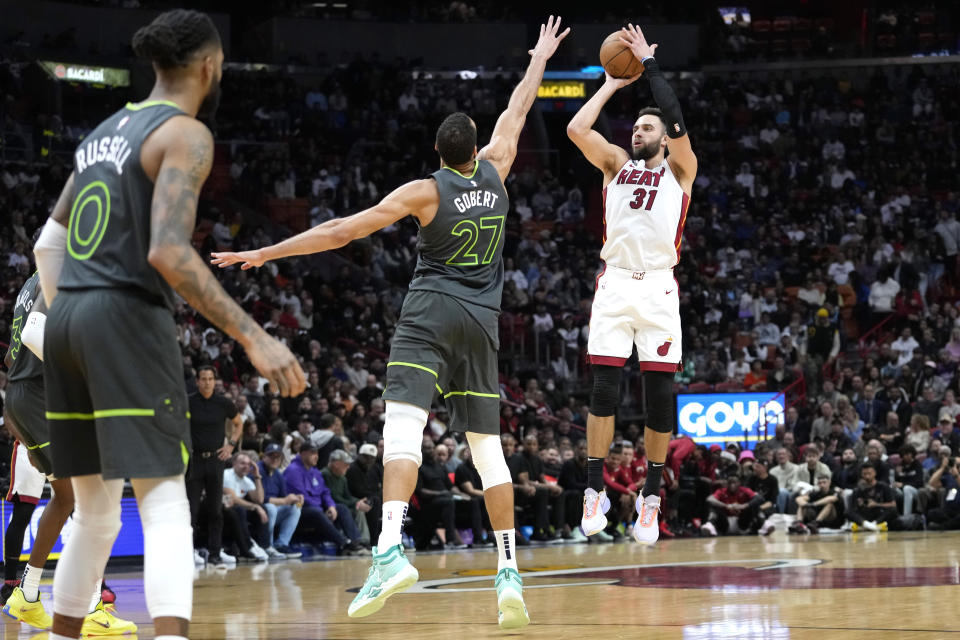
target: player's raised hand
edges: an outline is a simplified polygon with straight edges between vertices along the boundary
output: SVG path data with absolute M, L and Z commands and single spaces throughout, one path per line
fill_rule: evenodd
M 256 267 L 261 267 L 266 261 L 260 250 L 250 250 L 241 252 L 215 252 L 211 253 L 211 264 L 224 268 L 241 262 L 241 270 L 247 270 Z
M 619 78 L 612 76 L 605 71 L 605 84 L 611 85 L 616 91 L 634 82 L 641 77 L 642 73 L 628 78 Z
M 556 19 L 551 15 L 546 24 L 542 24 L 540 28 L 540 35 L 537 43 L 534 48 L 528 51 L 531 56 L 540 55 L 546 58 L 550 57 L 554 54 L 560 43 L 570 32 L 570 27 L 566 28 L 563 32 L 558 34 L 561 22 L 561 18 L 557 15 Z
M 268 335 L 265 331 L 260 331 L 246 347 L 247 355 L 251 363 L 268 381 L 276 385 L 282 397 L 294 397 L 299 395 L 306 389 L 306 377 L 297 359 L 285 345 Z
M 647 57 L 653 57 L 658 44 L 649 45 L 639 27 L 628 23 L 628 27 L 622 28 L 620 40 L 629 47 L 634 56 L 641 61 Z

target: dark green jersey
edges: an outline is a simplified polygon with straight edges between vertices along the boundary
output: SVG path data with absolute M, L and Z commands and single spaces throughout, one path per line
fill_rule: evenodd
M 445 167 L 432 174 L 439 192 L 439 205 L 436 215 L 430 224 L 420 229 L 418 262 L 409 289 L 431 291 L 447 294 L 469 303 L 500 311 L 504 276 L 502 257 L 506 216 L 508 212 L 508 196 L 496 169 L 486 160 L 477 161 L 474 173 L 467 176 Z
M 24 324 L 33 307 L 40 295 L 39 275 L 35 272 L 25 283 L 20 291 L 16 300 L 13 312 L 13 323 L 11 329 L 11 341 L 8 352 L 13 361 L 8 372 L 8 380 L 13 381 L 23 380 L 43 376 L 42 361 L 21 343 L 21 335 Z
M 156 128 L 172 117 L 184 114 L 173 102 L 152 101 L 128 105 L 102 122 L 77 149 L 74 159 L 74 198 L 71 208 L 68 228 L 67 253 L 58 285 L 63 290 L 103 288 L 132 290 L 173 309 L 174 297 L 172 289 L 149 263 L 151 206 L 154 184 L 144 172 L 140 162 L 141 145 Z

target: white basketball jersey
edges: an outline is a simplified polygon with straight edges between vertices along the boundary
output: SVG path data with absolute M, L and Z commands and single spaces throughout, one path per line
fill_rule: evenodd
M 683 230 L 689 201 L 665 159 L 659 167 L 646 168 L 645 161 L 628 160 L 604 190 L 604 244 L 600 256 L 609 266 L 636 271 L 647 271 L 671 269 L 678 263 Z

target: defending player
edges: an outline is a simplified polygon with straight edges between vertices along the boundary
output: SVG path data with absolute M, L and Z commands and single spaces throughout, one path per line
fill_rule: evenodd
M 218 101 L 223 58 L 219 35 L 208 15 L 176 9 L 159 15 L 151 24 L 135 32 L 132 49 L 153 63 L 157 81 L 146 102 L 130 104 L 99 124 L 76 150 L 73 170 L 35 248 L 43 293 L 49 305 L 44 342 L 44 375 L 54 474 L 72 479 L 75 497 L 74 526 L 54 576 L 54 637 L 78 638 L 94 585 L 101 577 L 120 526 L 120 502 L 124 478 L 131 478 L 144 530 L 144 593 L 157 635 L 167 640 L 186 640 L 192 609 L 192 532 L 183 476 L 191 443 L 185 388 L 173 317 L 174 291 L 244 347 L 252 364 L 286 396 L 300 394 L 305 386 L 304 373 L 290 351 L 260 328 L 224 290 L 191 245 L 199 192 L 210 171 L 213 155 L 212 135 L 195 116 L 212 113 Z
M 647 414 L 644 442 L 648 459 L 648 475 L 636 505 L 639 515 L 633 531 L 636 541 L 650 545 L 658 539 L 659 487 L 673 426 L 672 385 L 682 354 L 678 290 L 672 271 L 679 259 L 682 234 L 697 164 L 675 94 L 664 78 L 653 55 L 657 45 L 648 45 L 640 29 L 631 25 L 622 31 L 621 39 L 645 65 L 645 73 L 658 108 L 643 108 L 633 127 L 631 154 L 591 129 L 604 105 L 616 91 L 639 78 L 617 79 L 607 75 L 604 84 L 570 121 L 567 131 L 571 140 L 581 149 L 588 161 L 603 172 L 605 234 L 601 257 L 606 265 L 599 276 L 592 311 L 588 347 L 594 380 L 587 426 L 589 487 L 585 491 L 582 529 L 587 536 L 605 529 L 609 502 L 603 489 L 603 466 L 613 435 L 622 368 L 636 346 L 642 371 Z
M 8 367 L 10 383 L 7 391 L 6 408 L 7 427 L 18 440 L 8 501 L 17 498 L 5 546 L 11 535 L 19 540 L 5 559 L 5 572 L 10 569 L 9 564 L 17 562 L 22 546 L 24 529 L 43 490 L 45 480 L 50 480 L 53 496 L 45 507 L 39 521 L 36 536 L 22 578 L 4 599 L 3 614 L 39 629 L 51 629 L 52 620 L 40 601 L 39 586 L 47 559 L 64 525 L 74 508 L 74 495 L 70 479 L 55 479 L 52 474 L 49 428 L 44 412 L 45 400 L 42 361 L 46 307 L 40 288 L 39 276 L 36 272 L 25 282 L 15 301 L 10 347 L 4 361 Z M 115 635 L 136 632 L 137 626 L 132 622 L 117 618 L 105 608 L 101 598 L 101 585 L 99 581 L 94 589 L 82 627 L 82 634 L 88 636 Z M 27 451 L 37 469 L 27 459 Z
M 243 269 L 260 266 L 268 260 L 329 250 L 366 236 L 412 214 L 421 228 L 418 261 L 394 336 L 387 371 L 383 498 L 383 525 L 367 581 L 348 609 L 350 617 L 365 617 L 381 609 L 389 596 L 412 586 L 419 576 L 406 558 L 401 543 L 401 530 L 409 499 L 416 486 L 421 457 L 422 436 L 435 390 L 443 395 L 449 407 L 454 428 L 467 433 L 499 549 L 497 586 L 500 628 L 516 628 L 529 623 L 515 556 L 513 486 L 499 441 L 498 324 L 503 283 L 503 234 L 508 205 L 504 181 L 510 171 L 525 118 L 537 95 L 546 63 L 570 29 L 558 34 L 561 19 L 551 17 L 541 30 L 529 67 L 495 126 L 490 143 L 477 153 L 475 123 L 463 113 L 451 114 L 439 127 L 435 141 L 442 167 L 430 177 L 400 186 L 376 206 L 347 218 L 332 220 L 269 248 L 239 253 L 215 253 L 213 263 L 222 266 L 243 262 Z

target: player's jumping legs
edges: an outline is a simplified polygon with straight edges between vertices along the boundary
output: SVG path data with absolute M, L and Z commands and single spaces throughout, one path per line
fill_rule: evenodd
M 190 523 L 190 509 L 183 475 L 167 477 L 131 480 L 138 502 L 144 537 L 144 586 L 148 610 L 154 622 L 155 634 L 159 636 L 187 637 L 192 610 L 193 576 L 194 572 L 192 530 Z
M 72 477 L 75 499 L 74 528 L 65 546 L 54 577 L 54 608 L 53 633 L 68 638 L 79 638 L 84 620 L 90 609 L 90 598 L 102 577 L 104 568 L 114 542 L 121 526 L 120 513 L 120 500 L 123 488 L 123 479 L 104 480 L 99 474 Z
M 660 509 L 660 488 L 663 469 L 673 429 L 673 411 L 672 407 L 673 391 L 673 374 L 661 371 L 645 371 L 643 381 L 647 412 L 647 423 L 644 434 L 644 443 L 648 464 L 646 481 L 636 505 L 639 516 L 634 526 L 634 536 L 637 541 L 644 544 L 653 544 L 659 537 L 658 513 Z
M 614 433 L 616 407 L 619 402 L 619 391 L 622 369 L 621 365 L 592 364 L 593 386 L 587 423 L 588 461 L 588 487 L 585 492 L 581 528 L 585 535 L 590 536 L 603 530 L 607 525 L 605 514 L 610 506 L 604 487 L 603 473 L 604 461 L 608 454 Z
M 349 607 L 348 612 L 349 617 L 365 617 L 381 609 L 388 597 L 415 584 L 420 575 L 406 558 L 402 544 L 402 528 L 409 500 L 416 487 L 419 467 L 422 461 L 423 432 L 428 416 L 427 411 L 411 404 L 386 400 L 384 435 L 383 524 L 377 545 L 373 549 L 373 565 L 364 585 Z
M 498 548 L 498 571 L 495 581 L 498 597 L 498 625 L 504 629 L 518 628 L 529 624 L 530 619 L 522 597 L 522 580 L 519 575 L 516 557 L 514 511 L 514 491 L 511 474 L 505 461 L 499 435 L 467 432 L 467 439 L 473 460 L 484 488 L 484 499 Z

